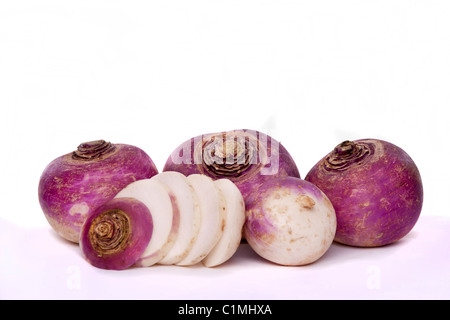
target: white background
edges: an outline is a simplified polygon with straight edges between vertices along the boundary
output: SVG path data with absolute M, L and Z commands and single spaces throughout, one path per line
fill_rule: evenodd
M 121 290 L 103 290 L 97 281 L 119 286 L 124 283 L 140 285 L 153 271 L 133 270 L 119 274 L 103 273 L 84 263 L 77 248 L 57 238 L 52 232 L 39 207 L 37 189 L 40 174 L 52 159 L 74 150 L 81 142 L 99 139 L 138 146 L 147 152 L 161 170 L 171 151 L 182 142 L 198 134 L 245 128 L 264 131 L 284 144 L 296 161 L 302 177 L 324 155 L 344 139 L 379 138 L 396 144 L 408 152 L 419 168 L 424 183 L 425 201 L 416 232 L 409 237 L 415 246 L 437 239 L 429 245 L 437 248 L 442 244 L 437 235 L 449 226 L 448 196 L 450 192 L 449 173 L 446 162 L 450 157 L 447 107 L 450 103 L 450 3 L 446 1 L 197 1 L 51 1 L 38 1 L 1 1 L 0 6 L 0 195 L 2 202 L 0 213 L 0 273 L 0 298 L 76 298 L 80 297 L 135 298 L 200 298 L 229 297 L 223 293 L 237 290 L 229 280 L 239 276 L 245 287 L 232 296 L 238 298 L 317 298 L 442 297 L 445 291 L 439 274 L 429 281 L 419 272 L 412 276 L 431 291 L 419 286 L 416 291 L 404 282 L 392 289 L 386 278 L 371 288 L 368 281 L 373 270 L 384 275 L 397 261 L 386 260 L 392 253 L 361 251 L 334 245 L 320 263 L 298 270 L 265 263 L 243 246 L 229 269 L 154 267 L 153 272 L 159 276 L 161 287 L 173 281 L 199 285 L 213 273 L 219 287 L 228 282 L 229 291 L 202 288 L 154 294 L 134 288 L 130 296 Z M 352 265 L 360 278 L 338 281 L 330 292 L 330 270 L 348 267 L 342 251 L 361 258 Z M 259 287 L 253 270 L 286 275 L 286 288 Z M 309 294 L 301 289 L 305 282 L 300 281 L 299 288 L 290 286 L 293 278 L 311 273 L 318 282 L 307 282 Z M 409 252 L 408 245 L 396 246 L 396 255 Z M 434 252 L 448 266 L 448 252 Z M 345 291 L 349 295 L 339 295 L 345 283 L 355 283 Z M 376 257 L 380 258 L 369 263 L 362 257 Z M 273 278 L 273 285 L 280 285 L 279 278 Z M 333 266 L 333 257 L 341 262 Z M 392 282 L 398 278 L 392 272 Z

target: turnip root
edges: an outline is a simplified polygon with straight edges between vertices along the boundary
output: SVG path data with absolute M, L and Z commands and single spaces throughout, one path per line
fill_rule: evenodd
M 229 179 L 240 189 L 245 202 L 249 193 L 259 184 L 265 180 L 280 176 L 289 176 L 300 177 L 296 164 L 286 148 L 277 140 L 261 132 L 250 130 L 234 130 L 230 131 L 200 135 L 186 141 L 174 150 L 164 166 L 163 171 L 178 171 L 187 176 L 194 174 L 204 174 L 215 180 L 223 178 Z
M 335 241 L 352 246 L 371 247 L 386 245 L 397 241 L 410 232 L 418 220 L 421 212 L 423 200 L 423 189 L 421 177 L 417 167 L 409 155 L 404 150 L 393 144 L 379 139 L 362 139 L 354 141 L 345 141 L 337 146 L 314 166 L 307 175 L 305 179 L 320 188 L 330 199 L 336 211 L 337 219 L 337 229 Z
M 148 155 L 142 150 L 134 146 L 123 144 L 112 144 L 103 140 L 97 140 L 80 144 L 77 150 L 57 158 L 46 167 L 40 178 L 38 190 L 39 201 L 46 218 L 53 229 L 62 237 L 73 242 L 78 243 L 82 226 L 86 218 L 98 207 L 114 197 L 119 191 L 129 184 L 137 180 L 149 178 L 158 173 L 156 166 Z
M 94 266 L 103 269 L 122 270 L 130 267 L 139 259 L 144 252 L 152 238 L 153 230 L 152 216 L 146 205 L 139 201 L 133 198 L 120 198 L 113 199 L 98 207 L 94 211 L 85 221 L 82 227 L 80 239 L 80 245 L 82 254 L 87 261 Z
M 333 206 L 324 193 L 311 183 L 295 177 L 282 177 L 269 180 L 251 193 L 246 204 L 246 222 L 244 228 L 244 234 L 247 241 L 257 254 L 268 260 L 281 265 L 289 265 L 296 266 L 309 264 L 320 258 L 328 249 L 333 241 L 336 230 L 336 218 Z

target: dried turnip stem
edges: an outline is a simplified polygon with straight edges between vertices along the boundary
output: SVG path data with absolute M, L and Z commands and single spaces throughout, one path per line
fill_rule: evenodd
M 87 161 L 95 160 L 108 155 L 112 153 L 116 150 L 116 146 L 109 142 L 102 140 L 94 140 L 96 141 L 85 142 L 79 145 L 76 151 L 72 152 L 72 158 L 76 160 Z
M 373 153 L 373 146 L 369 144 L 362 144 L 364 143 L 357 144 L 351 141 L 346 140 L 340 144 L 326 157 L 326 161 L 324 163 L 325 169 L 332 171 L 333 170 L 339 171 L 341 170 L 345 170 L 351 166 L 361 164 L 369 155 Z
M 121 251 L 128 240 L 130 234 L 129 230 L 130 226 L 130 222 L 126 213 L 119 209 L 114 209 L 103 213 L 94 219 L 89 230 L 89 239 L 94 249 L 100 257 L 101 256 L 111 254 Z

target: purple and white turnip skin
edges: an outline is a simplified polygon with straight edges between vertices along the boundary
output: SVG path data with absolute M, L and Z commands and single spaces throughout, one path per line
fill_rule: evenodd
M 130 267 L 141 257 L 148 245 L 152 237 L 153 229 L 152 215 L 147 206 L 138 200 L 133 198 L 114 198 L 95 209 L 91 215 L 87 217 L 82 228 L 79 245 L 80 245 L 83 257 L 92 265 L 101 269 L 120 270 L 126 269 Z
M 423 200 L 423 188 L 421 179 L 417 166 L 405 151 L 391 143 L 376 139 L 363 139 L 352 141 L 345 141 L 337 146 L 314 166 L 304 179 L 316 185 L 326 194 L 333 204 L 337 217 L 337 229 L 335 241 L 352 246 L 369 247 L 383 246 L 394 242 L 402 238 L 411 231 L 418 220 L 421 211 Z
M 244 227 L 244 234 L 245 238 L 254 251 L 262 257 L 268 260 L 281 265 L 296 266 L 309 264 L 319 259 L 329 248 L 333 241 L 336 230 L 336 218 L 333 206 L 324 193 L 312 184 L 299 178 L 291 177 L 280 177 L 267 181 L 251 193 L 246 205 L 246 221 Z
M 299 171 L 292 157 L 281 143 L 268 135 L 254 130 L 234 130 L 230 131 L 200 135 L 186 141 L 174 150 L 164 166 L 163 171 L 178 171 L 187 176 L 194 174 L 204 174 L 215 180 L 225 178 L 231 180 L 240 190 L 245 200 L 250 192 L 258 185 L 271 178 L 281 176 L 289 176 L 300 177 Z
M 149 178 L 158 173 L 157 168 L 150 157 L 142 150 L 134 146 L 125 144 L 112 144 L 103 140 L 98 140 L 80 144 L 77 150 L 57 158 L 46 167 L 40 178 L 38 190 L 39 201 L 42 209 L 49 223 L 56 232 L 67 240 L 78 243 L 81 228 L 86 218 L 90 214 L 99 206 L 111 199 L 122 189 L 133 181 Z

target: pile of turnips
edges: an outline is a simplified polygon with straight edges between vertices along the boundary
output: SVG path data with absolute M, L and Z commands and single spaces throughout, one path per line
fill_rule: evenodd
M 114 144 L 100 140 L 80 144 L 77 150 L 53 160 L 45 169 L 39 181 L 39 199 L 41 207 L 51 227 L 63 238 L 79 244 L 83 257 L 93 266 L 104 269 L 122 270 L 132 267 L 148 267 L 156 264 L 190 266 L 200 262 L 207 267 L 219 266 L 229 260 L 237 250 L 243 238 L 258 255 L 271 262 L 282 265 L 300 266 L 312 263 L 324 255 L 334 241 L 351 246 L 367 247 L 382 246 L 398 241 L 411 231 L 420 216 L 423 199 L 423 189 L 419 171 L 411 158 L 400 148 L 386 141 L 369 139 L 342 142 L 326 155 L 301 179 L 299 171 L 293 158 L 281 143 L 268 135 L 255 130 L 235 130 L 196 136 L 179 145 L 171 154 L 160 173 L 148 154 L 137 147 L 125 144 Z

